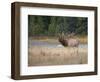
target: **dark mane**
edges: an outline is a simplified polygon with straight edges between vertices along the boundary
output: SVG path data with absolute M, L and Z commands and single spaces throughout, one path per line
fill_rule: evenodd
M 67 40 L 63 37 L 65 36 L 60 36 L 59 38 L 59 42 L 64 46 L 68 46 Z

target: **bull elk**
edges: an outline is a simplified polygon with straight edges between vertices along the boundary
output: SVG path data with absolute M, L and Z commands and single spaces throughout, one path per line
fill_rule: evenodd
M 79 43 L 79 40 L 71 37 L 75 36 L 74 35 L 74 33 L 73 33 L 69 35 L 67 35 L 67 39 L 64 34 L 63 32 L 60 36 L 59 34 L 59 41 L 62 45 L 66 47 L 66 46 L 73 47 L 78 47 Z

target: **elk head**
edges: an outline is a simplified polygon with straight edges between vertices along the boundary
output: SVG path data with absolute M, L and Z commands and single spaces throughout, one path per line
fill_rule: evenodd
M 78 46 L 78 41 L 76 39 L 72 39 L 75 34 L 76 33 L 66 34 L 67 37 L 66 38 L 64 33 L 61 34 L 59 34 L 59 42 L 64 46 L 69 46 L 73 44 L 73 46 L 77 44 Z
M 68 45 L 67 40 L 65 37 L 64 33 L 60 34 L 59 35 L 59 41 L 63 46 L 67 46 Z

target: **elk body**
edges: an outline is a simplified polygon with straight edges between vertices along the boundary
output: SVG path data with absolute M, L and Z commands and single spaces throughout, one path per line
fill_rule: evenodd
M 74 47 L 78 47 L 79 43 L 79 40 L 74 38 L 69 37 L 65 38 L 66 37 L 62 34 L 63 35 L 59 36 L 59 42 L 64 46 Z
M 68 46 L 74 47 L 78 47 L 79 43 L 80 42 L 76 39 L 68 39 L 67 42 L 68 42 Z

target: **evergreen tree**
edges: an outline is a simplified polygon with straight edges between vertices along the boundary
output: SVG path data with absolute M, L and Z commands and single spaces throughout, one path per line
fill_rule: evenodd
M 88 29 L 88 23 L 87 18 L 83 17 L 67 17 L 53 16 L 39 16 L 29 15 L 28 18 L 28 32 L 29 36 L 34 36 L 38 35 L 41 36 L 39 35 L 47 36 L 51 35 L 53 36 L 57 36 L 57 35 L 62 33 L 66 34 L 73 33 L 80 35 L 87 35 L 87 29 L 88 31 L 87 27 Z
M 56 21 L 56 17 L 51 17 L 50 23 L 48 29 L 49 35 L 55 35 L 56 33 L 56 25 L 57 27 Z

